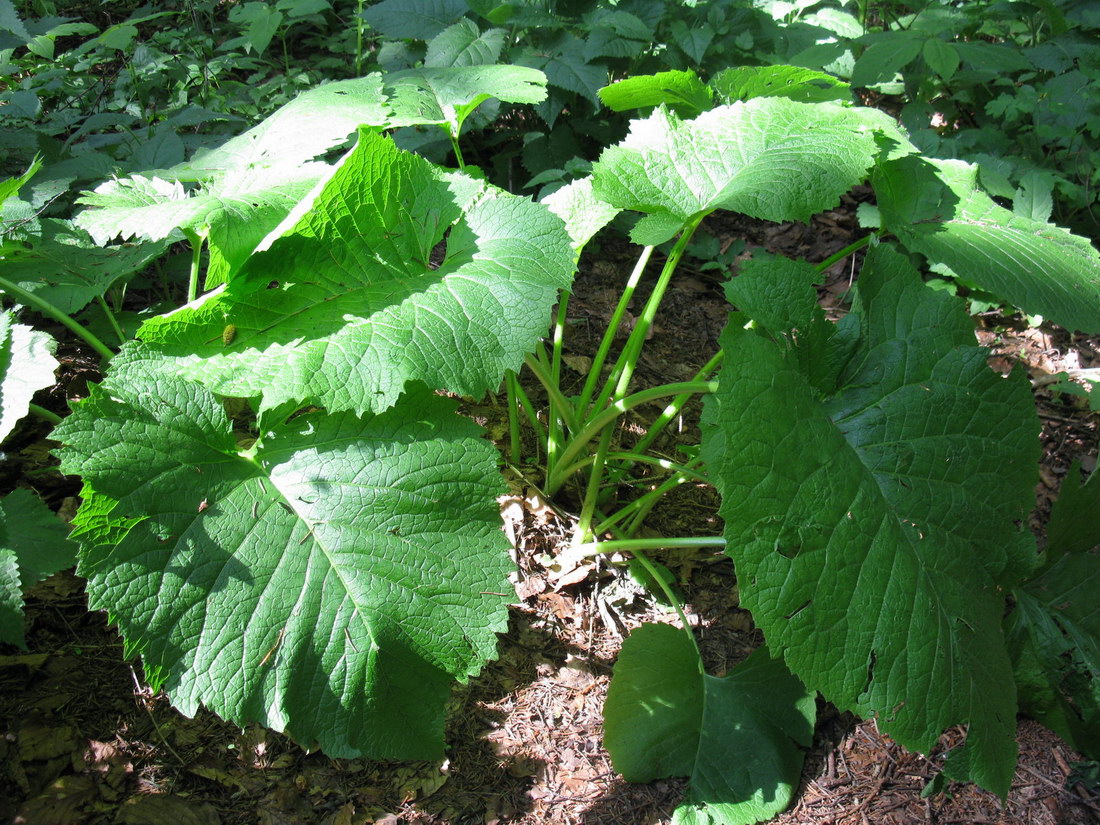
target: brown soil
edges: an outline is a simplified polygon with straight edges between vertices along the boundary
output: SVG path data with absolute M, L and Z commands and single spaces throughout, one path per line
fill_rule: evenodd
M 365 823 L 633 825 L 668 822 L 685 786 L 679 779 L 634 786 L 619 779 L 601 742 L 601 707 L 622 636 L 644 621 L 676 622 L 674 613 L 632 581 L 618 557 L 562 566 L 558 558 L 571 528 L 568 498 L 552 507 L 541 498 L 533 468 L 517 468 L 501 508 L 517 553 L 516 599 L 498 659 L 454 696 L 450 713 L 449 758 L 441 763 L 394 763 L 329 759 L 253 725 L 243 731 L 204 712 L 189 720 L 145 686 L 139 662 L 125 660 L 121 643 L 101 613 L 87 613 L 81 580 L 67 572 L 34 587 L 28 602 L 28 653 L 0 647 L 0 822 L 57 825 L 84 823 L 222 825 L 361 825 Z M 963 733 L 950 730 L 930 755 L 909 754 L 878 732 L 873 722 L 861 722 L 822 703 L 816 739 L 807 759 L 795 806 L 776 821 L 789 825 L 855 825 L 887 823 L 1042 825 L 1100 823 L 1100 798 L 1082 786 L 1066 787 L 1077 753 L 1036 723 L 1020 721 L 1020 762 L 1006 803 L 971 786 L 951 786 L 948 793 L 922 799 L 921 792 Z M 675 573 L 710 673 L 723 673 L 761 642 L 749 614 L 736 606 L 733 565 L 719 553 L 679 553 L 660 559 Z M 640 384 L 689 379 L 713 351 L 726 314 L 719 274 L 689 268 L 666 304 L 638 374 Z M 1022 362 L 1036 380 L 1069 367 L 1097 367 L 1100 342 L 990 314 L 980 318 L 979 335 L 997 369 Z M 1033 526 L 1040 531 L 1062 480 L 1077 459 L 1090 471 L 1095 468 L 1097 416 L 1047 386 L 1036 391 L 1043 429 L 1044 459 Z M 852 241 L 858 230 L 853 216 L 860 193 L 808 226 L 722 220 L 709 226 L 725 245 L 740 237 L 753 246 L 819 261 Z M 595 261 L 584 261 L 570 308 L 569 363 L 582 370 L 632 263 L 610 242 Z M 53 506 L 72 511 L 76 487 L 54 474 L 26 475 L 49 464 L 44 427 L 29 423 L 9 441 L 0 476 L 6 490 L 29 479 Z M 713 490 L 689 483 L 667 498 L 647 524 L 656 535 L 715 535 L 720 529 Z M 854 267 L 847 259 L 833 266 L 820 295 L 829 312 L 841 314 Z M 469 408 L 502 445 L 506 434 L 499 407 L 487 404 Z M 682 427 L 657 446 L 671 454 L 698 435 L 688 415 Z M 76 384 L 53 389 L 53 404 L 80 392 L 81 363 L 75 354 L 67 361 Z M 656 406 L 636 411 L 643 421 L 660 412 Z

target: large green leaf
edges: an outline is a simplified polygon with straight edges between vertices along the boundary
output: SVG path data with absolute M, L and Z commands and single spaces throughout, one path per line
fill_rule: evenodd
M 805 683 L 842 708 L 877 717 L 882 728 L 907 747 L 927 752 L 947 726 L 968 724 L 973 780 L 1000 794 L 1006 794 L 1014 767 L 1015 693 L 1001 626 L 1005 585 L 1012 585 L 1034 556 L 1033 539 L 1018 527 L 1032 506 L 1038 425 L 1025 376 L 1000 377 L 988 368 L 961 303 L 928 289 L 905 258 L 882 244 L 870 252 L 859 283 L 859 301 L 831 343 L 847 357 L 831 394 L 811 384 L 786 340 L 787 330 L 746 331 L 743 316 L 735 316 L 722 337 L 726 357 L 706 436 L 721 464 L 712 471 L 720 480 L 728 546 L 737 568 L 742 602 L 765 633 L 769 645 Z
M 354 136 L 360 125 L 383 126 L 388 124 L 389 108 L 382 90 L 382 76 L 375 72 L 364 77 L 321 85 L 303 92 L 255 127 L 216 148 L 199 153 L 188 162 L 169 170 L 173 179 L 184 181 L 210 180 L 229 170 L 244 170 L 275 166 L 291 167 L 315 159 Z
M 64 312 L 73 314 L 102 294 L 115 282 L 127 278 L 143 268 L 162 254 L 168 245 L 164 242 L 116 245 L 100 248 L 86 232 L 69 221 L 56 219 L 41 219 L 39 236 L 28 245 L 10 245 L 0 248 L 0 274 L 27 290 L 45 299 Z
M 1100 510 L 1100 482 L 1095 471 L 1087 483 L 1080 484 L 1080 465 L 1075 462 L 1062 485 L 1059 496 L 1052 509 L 1047 529 L 1048 541 L 1045 554 L 1051 563 L 1066 553 L 1084 553 L 1100 545 L 1100 519 L 1096 518 Z
M 897 151 L 910 151 L 910 146 L 891 119 L 875 110 L 857 109 L 830 103 L 806 104 L 782 98 L 760 98 L 715 108 L 688 122 L 661 108 L 646 119 L 633 121 L 625 141 L 604 151 L 592 172 L 596 196 L 617 207 L 642 211 L 650 215 L 641 222 L 663 226 L 669 236 L 689 219 L 721 207 L 771 221 L 808 220 L 814 214 L 837 204 L 842 194 L 864 179 L 879 153 L 882 135 L 889 139 Z
M 543 71 L 550 85 L 587 98 L 598 108 L 599 102 L 598 91 L 608 84 L 608 71 L 606 65 L 588 60 L 585 42 L 576 36 L 566 34 L 556 39 L 552 47 L 544 49 L 529 47 L 514 54 L 515 62 Z
M 1030 314 L 1039 314 L 1065 327 L 1093 332 L 1100 331 L 1100 255 L 1088 241 L 1061 228 L 1019 215 L 998 205 L 977 186 L 978 167 L 961 161 L 933 160 L 910 157 L 885 163 L 877 170 L 873 180 L 884 229 L 894 233 L 904 245 L 927 256 L 934 263 L 945 264 L 960 277 L 1007 300 Z
M 814 698 L 782 663 L 760 648 L 723 678 L 704 675 L 697 651 L 682 631 L 667 624 L 646 624 L 632 632 L 620 651 L 605 705 L 605 742 L 616 769 L 629 781 L 643 782 L 673 776 L 690 777 L 686 799 L 677 809 L 672 821 L 686 825 L 745 825 L 770 818 L 788 806 L 799 781 L 804 751 L 812 742 L 816 711 Z
M 12 33 L 24 43 L 30 41 L 32 38 L 19 16 L 18 12 L 12 0 L 0 0 L 0 30 L 5 30 Z
M 76 545 L 67 540 L 68 528 L 32 493 L 23 489 L 18 489 L 0 501 L 0 642 L 25 647 L 24 631 L 23 592 L 39 581 L 74 564 Z
M 501 487 L 495 451 L 471 422 L 454 414 L 455 403 L 418 388 L 385 414 L 358 418 L 351 414 L 268 415 L 256 445 L 242 450 L 219 400 L 198 385 L 178 379 L 145 380 L 124 374 L 107 387 L 97 387 L 56 430 L 64 471 L 83 476 L 85 501 L 73 535 L 83 543 L 79 572 L 88 578 L 90 606 L 108 609 L 131 648 L 141 652 L 151 682 L 166 689 L 178 708 L 193 715 L 201 704 L 240 724 L 254 719 L 334 756 L 370 755 L 381 758 L 439 758 L 442 754 L 443 709 L 452 679 L 466 680 L 496 651 L 495 634 L 505 628 L 508 556 L 495 501 Z
M 49 334 L 15 323 L 13 312 L 0 312 L 0 443 L 10 434 L 19 420 L 27 414 L 32 397 L 39 390 L 52 385 L 55 381 L 54 372 L 60 363 L 54 358 L 56 343 Z
M 727 299 L 758 323 L 783 335 L 778 340 L 789 347 L 804 376 L 815 387 L 831 389 L 839 365 L 838 348 L 828 345 L 837 327 L 826 319 L 813 286 L 822 282 L 823 276 L 813 264 L 757 251 L 752 258 L 742 264 L 738 276 L 726 283 Z
M 442 68 L 423 67 L 386 75 L 386 88 L 393 111 L 388 124 L 395 127 L 428 124 L 443 126 L 457 139 L 465 119 L 481 104 L 493 98 L 510 103 L 536 103 L 546 98 L 546 76 L 538 70 L 520 66 L 498 65 L 467 65 Z
M 921 52 L 925 39 L 919 32 L 902 30 L 880 34 L 881 39 L 869 46 L 855 62 L 851 77 L 851 85 L 858 87 L 866 87 L 881 82 L 893 80 L 896 73 L 916 58 Z
M 428 68 L 484 65 L 495 64 L 502 51 L 507 33 L 502 29 L 492 28 L 482 33 L 474 21 L 467 18 L 462 18 L 432 39 L 428 45 L 423 65 Z
M 562 221 L 541 205 L 516 197 L 459 173 L 449 173 L 393 146 L 392 142 L 364 130 L 356 148 L 332 176 L 293 229 L 251 258 L 228 287 L 193 305 L 144 324 L 140 333 L 147 347 L 125 349 L 118 360 L 133 363 L 151 358 L 154 370 L 182 370 L 222 394 L 245 397 L 264 395 L 265 406 L 310 399 L 331 410 L 380 411 L 392 404 L 410 379 L 472 396 L 496 386 L 506 369 L 517 369 L 546 327 L 558 289 L 570 285 L 574 256 Z M 235 328 L 234 336 L 222 338 L 227 324 Z
M 236 271 L 268 233 L 274 229 L 329 170 L 328 165 L 310 161 L 347 141 L 361 125 L 381 126 L 389 123 L 390 112 L 379 73 L 362 78 L 327 84 L 304 92 L 249 131 L 153 177 L 139 175 L 106 182 L 77 201 L 89 207 L 75 221 L 102 245 L 117 236 L 162 240 L 177 230 L 186 230 L 209 240 L 211 253 L 206 282 L 208 287 L 223 283 Z M 186 191 L 180 181 L 203 182 L 197 191 Z

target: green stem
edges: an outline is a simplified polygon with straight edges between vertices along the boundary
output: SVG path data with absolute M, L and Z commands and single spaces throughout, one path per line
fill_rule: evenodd
M 631 464 L 640 463 L 648 464 L 686 477 L 704 483 L 710 483 L 708 478 L 684 465 L 678 464 L 668 459 L 634 452 L 622 451 L 611 451 L 606 454 L 606 461 L 623 461 Z M 595 460 L 594 454 L 581 459 L 562 471 L 562 476 L 568 476 L 583 469 Z
M 682 629 L 687 635 L 696 653 L 700 673 L 705 673 L 700 652 L 682 605 L 676 594 L 668 584 L 655 566 L 642 551 L 642 548 L 635 547 L 631 552 L 658 585 L 676 612 L 682 624 Z M 595 545 L 601 547 L 607 544 L 618 544 L 623 540 L 614 540 Z M 691 541 L 693 539 L 666 539 L 666 546 L 670 546 L 667 542 Z M 617 531 L 613 531 L 617 536 Z
M 0 291 L 5 292 L 18 301 L 31 307 L 61 323 L 85 341 L 104 358 L 109 359 L 113 357 L 114 352 L 92 333 L 45 299 L 23 289 L 14 283 L 0 276 Z
M 61 423 L 62 418 L 53 412 L 31 402 L 28 406 L 28 411 L 32 414 L 55 425 Z
M 460 170 L 465 170 L 466 166 L 459 144 L 458 137 L 457 135 L 452 133 L 448 130 L 456 161 Z
M 679 238 L 667 258 L 652 292 L 608 378 L 608 382 L 593 406 L 593 411 L 602 410 L 609 400 L 618 400 L 624 397 L 643 347 L 661 302 L 677 266 L 704 215 L 700 215 L 691 219 L 684 227 Z
M 688 481 L 690 477 L 682 473 L 678 473 L 664 481 L 653 489 L 627 504 L 618 511 L 607 518 L 595 528 L 594 532 L 599 534 L 609 529 L 613 529 L 614 525 L 628 517 L 632 517 L 630 523 L 623 528 L 623 532 L 628 536 L 632 536 L 637 530 L 648 514 L 663 496 L 680 485 Z M 694 475 L 694 467 L 701 463 L 701 459 L 697 457 L 690 462 L 685 469 Z
M 590 401 L 594 393 L 603 367 L 630 301 L 655 248 L 651 245 L 643 248 L 608 324 L 595 356 L 584 385 L 576 408 L 579 415 L 587 415 Z
M 655 549 L 683 549 L 713 547 L 725 548 L 726 540 L 721 537 L 682 537 L 672 538 L 652 537 L 648 538 L 616 539 L 579 545 L 577 549 L 587 551 L 587 555 L 592 556 L 621 551 L 628 551 L 634 553 L 640 550 Z
M 682 605 L 675 592 L 645 554 L 638 549 L 634 549 L 633 555 L 638 560 L 661 589 L 669 602 L 674 608 L 681 622 L 683 630 L 689 639 L 696 654 L 700 674 L 705 674 L 701 654 Z
M 567 311 L 570 295 L 569 291 L 563 291 L 559 300 L 552 336 L 552 351 L 550 379 L 554 387 L 560 388 L 563 353 L 564 331 L 567 318 Z M 547 455 L 546 466 L 547 475 L 553 471 L 561 446 L 562 438 L 561 419 L 558 412 L 558 403 L 551 397 L 547 427 L 548 434 L 546 444 Z
M 190 229 L 180 229 L 190 245 L 192 254 L 188 285 L 187 302 L 190 303 L 196 300 L 198 293 L 198 283 L 201 266 L 201 260 L 203 241 L 199 235 Z
M 355 73 L 357 77 L 360 76 L 361 72 L 363 45 L 363 27 L 364 21 L 362 17 L 363 5 L 363 0 L 358 0 L 357 4 L 356 19 L 356 44 Z
M 575 432 L 577 428 L 577 423 L 572 405 L 553 382 L 544 365 L 533 355 L 528 355 L 525 360 L 526 365 L 543 386 L 551 401 L 556 407 L 562 421 L 571 432 Z
M 830 256 L 815 267 L 819 273 L 827 269 L 838 261 L 843 259 L 869 244 L 872 238 L 877 237 L 876 233 L 872 233 L 852 243 Z
M 509 428 L 510 444 L 509 456 L 513 464 L 518 464 L 520 460 L 520 434 L 517 404 L 518 405 L 516 378 L 514 371 L 508 370 L 505 375 L 506 393 L 506 402 Z
M 599 443 L 594 457 L 580 512 L 574 534 L 574 541 L 585 542 L 591 537 L 590 530 L 598 502 L 601 484 L 613 433 L 613 428 L 607 427 L 601 434 Z
M 120 344 L 125 344 L 127 339 L 114 314 L 102 296 L 97 296 L 96 300 L 105 314 L 107 319 L 119 340 Z
M 648 447 L 660 434 L 667 425 L 679 415 L 684 405 L 692 397 L 692 393 L 684 393 L 675 397 L 656 420 L 650 426 L 646 434 L 634 445 L 633 450 L 639 453 L 644 452 Z M 720 350 L 696 373 L 692 380 L 699 381 L 707 380 L 713 372 L 720 364 L 724 356 L 724 351 Z
M 588 443 L 625 412 L 641 404 L 660 398 L 685 392 L 694 393 L 705 393 L 717 391 L 718 382 L 679 382 L 646 389 L 619 400 L 596 416 L 578 432 L 574 434 L 559 459 L 559 465 L 569 466 Z M 559 472 L 548 480 L 547 493 L 552 496 L 559 490 L 566 477 Z
M 641 497 L 630 504 L 636 504 L 627 515 L 631 516 L 622 529 L 627 536 L 633 537 L 641 527 L 647 517 L 660 501 L 663 496 L 675 488 L 688 481 L 688 477 L 678 474 L 668 479 L 645 496 Z
M 515 391 L 520 407 L 524 412 L 527 418 L 529 424 L 535 434 L 536 447 L 545 441 L 545 433 L 541 424 L 538 419 L 537 411 L 517 379 L 515 383 Z M 538 454 L 536 449 L 535 461 L 538 461 Z

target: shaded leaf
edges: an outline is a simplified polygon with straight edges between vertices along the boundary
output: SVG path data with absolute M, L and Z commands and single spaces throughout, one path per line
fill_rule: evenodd
M 847 359 L 830 393 L 812 385 L 784 344 L 732 321 L 721 340 L 726 356 L 705 437 L 720 442 L 706 451 L 722 463 L 711 472 L 720 479 L 728 550 L 737 565 L 742 605 L 751 610 L 769 645 L 805 683 L 842 708 L 877 718 L 880 727 L 908 748 L 927 752 L 947 726 L 968 724 L 973 780 L 1001 795 L 1007 793 L 1015 761 L 1015 704 L 1010 665 L 1000 625 L 1004 607 L 1003 584 L 1013 584 L 1035 554 L 1030 534 L 1015 527 L 1032 507 L 1038 424 L 1025 377 L 1018 373 L 1006 380 L 989 369 L 961 302 L 928 289 L 904 257 L 882 245 L 871 249 L 859 281 L 859 301 L 834 338 Z
M 850 85 L 826 73 L 794 66 L 777 65 L 773 66 L 745 66 L 726 69 L 713 76 L 708 83 L 724 104 L 760 97 L 783 97 L 803 102 L 851 101 Z
M 24 489 L 17 489 L 0 501 L 0 642 L 18 645 L 25 649 L 24 632 L 23 593 L 33 585 L 50 575 L 74 565 L 77 546 L 67 540 L 68 527 L 57 518 L 36 495 Z
M 428 44 L 424 64 L 426 68 L 483 65 L 495 64 L 500 55 L 504 45 L 506 33 L 503 29 L 490 29 L 482 33 L 475 22 L 467 18 L 462 18 L 435 37 Z
M 134 274 L 164 253 L 167 242 L 120 245 L 101 247 L 84 231 L 69 221 L 54 219 L 40 219 L 40 235 L 28 245 L 8 246 L 0 249 L 0 262 L 4 276 L 26 290 L 44 298 L 66 313 L 75 313 L 97 297 L 103 295 L 111 285 Z
M 921 54 L 925 39 L 919 33 L 912 31 L 893 31 L 881 40 L 868 47 L 856 61 L 852 71 L 851 84 L 856 87 L 868 87 L 884 81 L 891 81 L 897 73 Z
M 373 27 L 389 38 L 430 40 L 469 11 L 465 0 L 381 0 L 363 11 L 361 16 Z
M 766 649 L 760 649 L 722 678 L 705 675 L 695 648 L 680 629 L 667 625 L 647 624 L 633 631 L 622 646 L 605 703 L 605 742 L 615 767 L 628 781 L 643 782 L 676 775 L 690 778 L 686 797 L 674 814 L 673 823 L 740 825 L 766 820 L 788 807 L 799 779 L 804 752 L 812 740 L 816 710 L 814 698 L 779 660 L 771 658 Z
M 386 86 L 393 112 L 387 124 L 394 127 L 427 124 L 439 125 L 448 128 L 453 136 L 458 136 L 463 122 L 479 105 L 493 98 L 512 103 L 537 103 L 546 97 L 546 78 L 540 71 L 521 66 L 489 65 L 473 65 L 442 68 L 419 68 L 386 75 Z

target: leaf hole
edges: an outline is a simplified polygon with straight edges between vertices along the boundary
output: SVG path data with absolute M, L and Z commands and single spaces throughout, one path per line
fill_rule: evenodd
M 442 238 L 431 250 L 428 257 L 427 265 L 432 271 L 437 270 L 446 258 L 447 244 L 451 228 L 448 227 Z
M 869 689 L 874 679 L 874 674 L 877 663 L 877 651 L 871 650 L 867 668 L 864 688 L 862 692 L 866 693 Z
M 798 556 L 803 547 L 799 544 L 784 546 L 777 542 L 774 549 L 778 553 L 785 558 L 793 560 Z
M 811 605 L 813 600 L 811 599 L 806 601 L 800 606 L 795 610 L 788 614 L 784 616 L 785 619 L 790 620 L 800 614 L 805 610 Z

